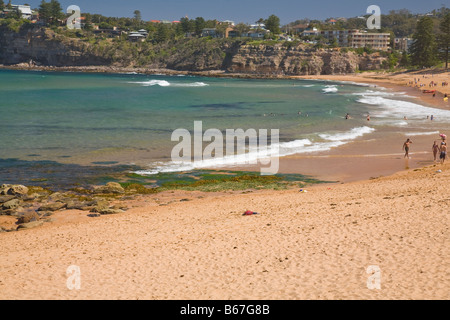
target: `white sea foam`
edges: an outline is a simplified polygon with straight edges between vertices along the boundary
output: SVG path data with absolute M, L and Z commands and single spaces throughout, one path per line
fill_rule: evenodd
M 319 134 L 320 137 L 325 140 L 334 141 L 342 141 L 353 140 L 366 134 L 371 133 L 375 131 L 375 129 L 370 127 L 365 126 L 363 127 L 354 128 L 348 132 L 331 134 Z
M 356 101 L 370 105 L 379 106 L 376 116 L 379 117 L 391 118 L 407 116 L 408 119 L 426 119 L 427 116 L 434 115 L 435 119 L 438 120 L 450 121 L 450 110 L 437 109 L 420 105 L 416 103 L 405 101 L 390 99 L 388 99 L 380 95 L 364 95 Z
M 441 132 L 439 131 L 434 131 L 432 132 L 416 132 L 408 133 L 404 133 L 406 137 L 407 136 L 416 136 L 433 135 L 437 135 Z
M 365 92 L 351 93 L 351 95 L 356 96 L 364 96 L 362 97 L 369 96 L 379 96 L 384 97 L 382 96 L 389 97 L 400 97 L 398 96 L 410 98 L 414 98 L 416 97 L 409 96 L 404 92 L 394 92 L 380 91 L 366 90 Z
M 136 174 L 147 175 L 153 175 L 159 173 L 177 172 L 188 171 L 198 169 L 210 168 L 231 167 L 239 165 L 251 164 L 255 164 L 262 159 L 268 159 L 271 157 L 281 157 L 296 154 L 303 154 L 327 151 L 351 142 L 351 141 L 364 135 L 375 131 L 375 129 L 368 127 L 353 128 L 348 132 L 339 132 L 332 134 L 318 134 L 324 141 L 315 142 L 308 139 L 300 139 L 277 144 L 260 149 L 252 150 L 244 154 L 234 155 L 208 159 L 200 161 L 186 162 L 181 162 L 153 163 L 148 170 L 137 171 Z
M 338 89 L 336 85 L 330 85 L 326 86 L 324 87 L 326 88 L 322 89 L 323 93 L 333 93 L 338 92 Z
M 209 85 L 203 82 L 193 82 L 189 83 L 179 82 L 169 82 L 165 80 L 151 80 L 147 81 L 133 82 L 128 82 L 134 84 L 139 84 L 142 86 L 148 87 L 152 86 L 169 87 L 169 86 L 176 87 L 202 87 L 209 86 Z

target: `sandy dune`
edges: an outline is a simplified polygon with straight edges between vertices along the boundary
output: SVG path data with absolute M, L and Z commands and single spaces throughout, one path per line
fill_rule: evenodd
M 178 201 L 187 194 L 171 193 L 143 198 L 124 214 L 91 218 L 78 211 L 62 212 L 55 215 L 55 222 L 30 230 L 0 234 L 0 299 L 450 299 L 449 196 L 450 167 L 438 165 L 414 171 L 404 171 L 388 177 L 367 181 L 344 184 L 315 186 L 302 193 L 297 190 L 211 195 L 199 197 L 200 193 L 187 193 L 191 201 Z M 80 267 L 80 290 L 68 290 L 66 269 L 72 265 Z M 373 264 L 381 269 L 381 289 L 368 289 L 367 282 L 370 275 L 366 271 Z M 257 211 L 259 215 L 241 216 L 246 209 Z

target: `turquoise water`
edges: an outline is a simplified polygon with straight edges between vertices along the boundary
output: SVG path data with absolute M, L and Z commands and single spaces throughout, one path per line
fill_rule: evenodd
M 203 121 L 203 129 L 217 128 L 223 132 L 227 129 L 279 129 L 283 154 L 326 151 L 362 137 L 367 138 L 375 131 L 388 127 L 401 127 L 404 114 L 408 111 L 408 118 L 417 120 L 414 130 L 431 131 L 424 119 L 430 113 L 441 121 L 442 128 L 449 125 L 450 115 L 448 111 L 432 109 L 420 105 L 414 100 L 376 88 L 347 83 L 333 83 L 320 81 L 292 80 L 250 80 L 158 75 L 63 73 L 13 71 L 1 70 L 0 75 L 0 160 L 13 159 L 28 163 L 43 161 L 77 165 L 135 165 L 149 168 L 170 162 L 170 152 L 177 143 L 170 140 L 174 129 L 184 128 L 192 131 L 195 121 Z M 374 120 L 369 125 L 365 118 L 369 112 Z M 348 113 L 353 117 L 350 121 L 343 118 Z

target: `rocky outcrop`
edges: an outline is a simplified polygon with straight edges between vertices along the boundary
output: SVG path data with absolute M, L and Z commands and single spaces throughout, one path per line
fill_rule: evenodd
M 57 34 L 50 29 L 36 27 L 23 29 L 16 33 L 7 29 L 4 27 L 0 27 L 0 64 L 10 65 L 24 63 L 28 63 L 32 65 L 57 66 L 77 66 L 106 65 L 110 63 L 108 59 L 92 53 L 89 44 L 78 39 L 68 38 Z
M 238 40 L 214 39 L 183 39 L 156 45 L 146 43 L 141 45 L 137 44 L 105 42 L 101 44 L 84 41 L 78 38 L 70 38 L 49 29 L 36 27 L 22 30 L 17 33 L 0 26 L 0 63 L 5 65 L 22 64 L 30 66 L 85 67 L 91 66 L 128 67 L 138 67 L 152 69 L 168 69 L 182 71 L 202 72 L 214 70 L 220 70 L 233 73 L 264 75 L 293 75 L 350 74 L 359 71 L 381 69 L 383 61 L 387 59 L 377 53 L 370 55 L 365 54 L 359 55 L 352 51 L 340 51 L 336 49 L 317 49 L 310 45 L 299 43 L 275 43 L 271 42 L 258 44 L 248 44 L 244 41 Z
M 382 62 L 386 59 L 377 54 L 367 55 L 359 55 L 351 51 L 345 52 L 329 49 L 317 49 L 300 44 L 296 46 L 287 47 L 282 44 L 277 44 L 272 46 L 262 45 L 257 46 L 247 45 L 243 45 L 234 56 L 228 69 L 229 71 L 237 73 L 264 74 L 305 75 L 351 74 L 359 70 L 366 70 L 381 69 Z
M 12 185 L 6 184 L 0 185 L 0 216 L 6 216 L 7 220 L 0 221 L 0 224 L 7 223 L 8 227 L 4 225 L 0 225 L 0 233 L 39 227 L 46 222 L 53 222 L 52 218 L 48 218 L 56 212 L 64 210 L 80 210 L 96 213 L 95 215 L 89 214 L 88 216 L 95 216 L 118 214 L 125 212 L 128 208 L 124 205 L 116 204 L 112 205 L 110 201 L 120 201 L 120 198 L 133 199 L 135 194 L 140 194 L 139 190 L 129 189 L 125 190 L 119 183 L 114 182 L 110 182 L 103 186 L 99 186 L 89 189 L 77 188 L 71 191 L 63 192 L 54 192 L 38 187 L 26 187 L 22 185 Z M 11 221 L 15 219 L 15 227 L 11 228 Z

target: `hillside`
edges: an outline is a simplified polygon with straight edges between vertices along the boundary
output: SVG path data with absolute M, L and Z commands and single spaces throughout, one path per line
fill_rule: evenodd
M 199 71 L 220 70 L 228 72 L 265 75 L 282 74 L 288 75 L 343 74 L 359 71 L 380 69 L 386 66 L 387 55 L 377 53 L 370 54 L 348 50 L 341 51 L 334 49 L 320 49 L 308 44 L 293 42 L 261 41 L 202 38 L 186 38 L 155 44 L 150 42 L 134 43 L 121 39 L 111 39 L 78 35 L 74 32 L 63 32 L 41 27 L 29 27 L 14 31 L 0 26 L 0 64 L 6 65 L 29 64 L 33 66 L 77 67 L 86 66 L 95 66 L 134 67 L 154 69 L 169 69 L 179 71 Z

